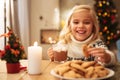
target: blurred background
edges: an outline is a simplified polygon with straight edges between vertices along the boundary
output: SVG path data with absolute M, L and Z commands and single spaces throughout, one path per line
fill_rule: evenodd
M 6 27 L 12 27 L 17 36 L 19 37 L 21 41 L 25 48 L 27 55 L 27 50 L 28 46 L 32 46 L 36 40 L 43 49 L 43 59 L 48 59 L 47 52 L 47 50 L 50 46 L 58 41 L 58 37 L 60 30 L 64 27 L 65 21 L 69 12 L 73 6 L 77 5 L 86 4 L 93 6 L 97 14 L 100 25 L 100 34 L 104 40 L 107 46 L 117 54 L 118 57 L 120 55 L 120 41 L 120 23 L 120 10 L 119 5 L 120 1 L 118 0 L 49 0 L 51 1 L 45 0 L 0 0 L 0 24 L 0 35 L 6 32 L 7 32 Z M 6 39 L 2 37 L 1 39 L 0 37 L 0 49 L 3 49 L 6 42 Z

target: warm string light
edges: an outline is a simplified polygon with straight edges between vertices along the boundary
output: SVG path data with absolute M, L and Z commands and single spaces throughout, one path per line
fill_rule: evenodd
M 57 42 L 56 40 L 55 40 L 51 37 L 49 37 L 48 40 L 50 44 L 53 44 Z
M 100 30 L 99 34 L 104 37 L 102 38 L 105 40 L 106 44 L 112 44 L 110 43 L 115 42 L 119 37 L 120 39 L 120 30 L 117 30 L 117 26 L 118 22 L 116 19 L 118 17 L 117 12 L 117 10 L 116 10 L 114 5 L 112 1 L 113 0 L 95 0 L 96 2 L 95 6 L 95 10 L 96 10 L 100 25 Z

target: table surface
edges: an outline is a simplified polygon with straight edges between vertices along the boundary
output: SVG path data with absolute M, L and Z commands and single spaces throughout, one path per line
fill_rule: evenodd
M 48 60 L 42 60 L 42 68 L 41 66 L 42 73 L 41 74 L 37 74 L 33 75 L 34 74 L 29 74 L 28 75 L 27 70 L 22 70 L 18 73 L 12 74 L 8 74 L 6 70 L 6 68 L 5 61 L 1 61 L 0 59 L 0 80 L 62 80 L 58 78 L 57 78 L 50 74 L 50 71 L 54 68 L 56 68 L 54 67 L 60 64 L 58 63 L 52 62 Z M 108 79 L 105 80 L 120 80 L 120 62 L 118 63 L 114 66 L 109 68 L 112 69 L 114 72 L 115 70 L 115 75 L 112 77 Z M 28 63 L 27 65 L 27 60 L 22 60 L 20 61 L 22 66 L 26 66 L 27 68 Z

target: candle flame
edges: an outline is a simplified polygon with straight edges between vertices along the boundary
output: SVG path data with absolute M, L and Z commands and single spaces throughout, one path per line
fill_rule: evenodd
M 34 42 L 34 46 L 37 46 L 39 44 L 36 42 Z

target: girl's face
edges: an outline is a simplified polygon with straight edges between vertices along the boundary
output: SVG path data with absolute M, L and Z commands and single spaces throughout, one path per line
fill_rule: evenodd
M 93 23 L 92 18 L 89 12 L 90 11 L 85 10 L 83 11 L 77 12 L 72 15 L 70 22 L 70 27 L 72 34 L 76 40 L 80 41 L 84 41 L 85 40 L 91 35 L 93 27 Z

